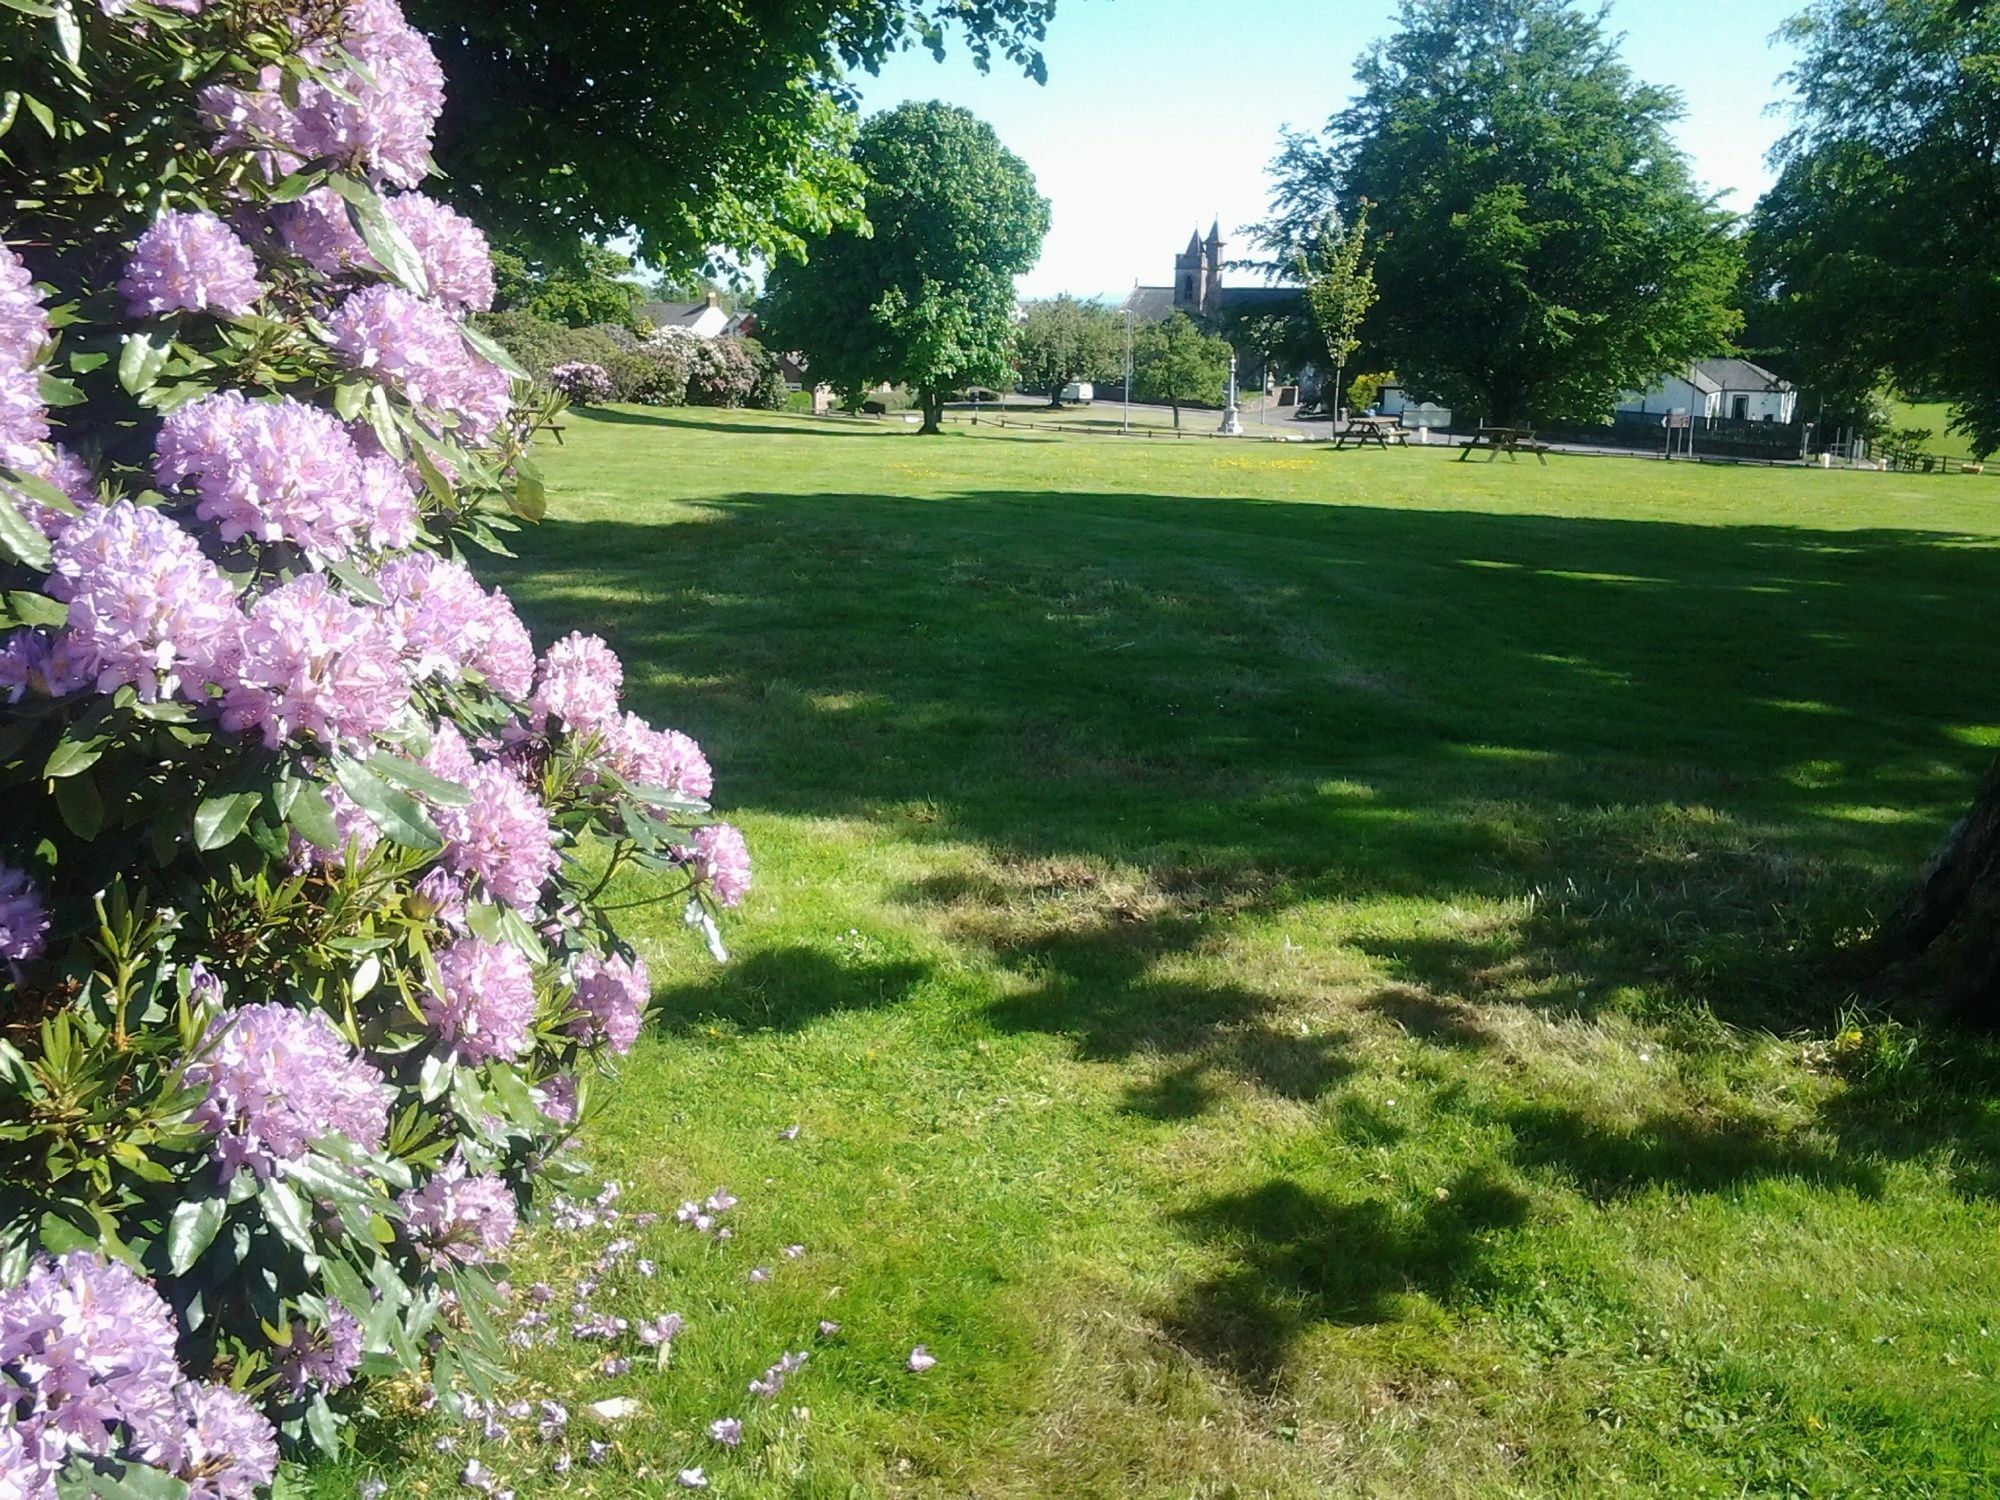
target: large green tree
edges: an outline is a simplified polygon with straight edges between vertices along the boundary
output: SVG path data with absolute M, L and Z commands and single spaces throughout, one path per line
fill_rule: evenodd
M 1102 380 L 1122 371 L 1124 348 L 1124 320 L 1100 302 L 1078 299 L 1066 294 L 1028 304 L 1015 335 L 1015 366 L 1024 384 L 1048 391 L 1050 407 L 1060 407 L 1063 389 L 1073 381 Z
M 493 254 L 496 289 L 494 310 L 526 312 L 542 319 L 572 327 L 628 323 L 644 290 L 631 278 L 635 270 L 629 258 L 611 249 L 585 242 L 573 248 L 571 254 L 546 261 L 526 257 L 497 246 Z
M 1134 340 L 1133 393 L 1137 399 L 1171 405 L 1175 429 L 1179 429 L 1183 403 L 1219 404 L 1224 399 L 1231 348 L 1223 339 L 1206 334 L 1185 313 L 1175 313 L 1168 321 L 1141 329 Z
M 1379 299 L 1370 338 L 1414 391 L 1488 420 L 1597 419 L 1622 392 L 1724 347 L 1738 320 L 1731 303 L 1740 263 L 1726 217 L 1698 188 L 1669 131 L 1681 110 L 1676 94 L 1634 80 L 1600 19 L 1561 0 L 1403 0 L 1397 32 L 1365 53 L 1356 69 L 1360 94 L 1317 135 L 1287 133 L 1275 163 L 1274 214 L 1258 231 L 1265 243 L 1290 254 L 1317 241 L 1316 227 L 1330 210 L 1351 223 L 1363 199 L 1374 204 Z
M 934 102 L 906 104 L 870 119 L 858 135 L 854 160 L 863 175 L 869 232 L 843 227 L 807 241 L 806 257 L 774 266 L 758 314 L 770 344 L 804 353 L 812 377 L 850 395 L 883 380 L 911 385 L 920 396 L 926 433 L 938 432 L 945 395 L 970 383 L 996 384 L 1011 366 L 1015 276 L 1032 267 L 1049 224 L 1049 211 L 1027 166 L 1002 145 L 990 126 L 962 108 Z
M 568 255 L 580 240 L 635 234 L 641 259 L 679 273 L 701 268 L 715 250 L 767 259 L 799 251 L 805 239 L 861 221 L 861 178 L 849 155 L 854 129 L 853 71 L 874 69 L 895 52 L 921 45 L 939 58 L 956 35 L 982 70 L 1001 57 L 1038 81 L 1046 77 L 1040 46 L 1056 0 L 594 0 L 567 5 L 534 0 L 408 0 L 410 19 L 430 35 L 446 71 L 450 103 L 435 146 L 448 195 L 499 239 L 541 256 Z
M 1782 176 L 1755 211 L 1755 262 L 1788 346 L 1829 380 L 1859 390 L 1885 374 L 1910 391 L 1953 403 L 1955 425 L 1981 452 L 2000 448 L 2000 82 L 2000 8 L 1970 0 L 1822 0 L 1789 23 L 1800 58 L 1789 79 L 1796 86 L 1795 126 L 1781 143 Z M 1882 932 L 1879 949 L 1887 960 L 1936 964 L 1958 1015 L 1986 1028 L 2000 1027 L 2000 764 L 1996 764 L 1904 907 Z
M 1914 394 L 1954 405 L 1954 424 L 1981 453 L 2000 448 L 2000 137 L 2000 7 L 1959 0 L 1879 0 L 1869 5 L 1828 2 L 1812 5 L 1787 26 L 1798 49 L 1793 127 L 1780 143 L 1781 176 L 1753 214 L 1752 262 L 1760 289 L 1770 298 L 1772 329 L 1801 380 L 1841 397 L 1862 398 L 1886 377 Z

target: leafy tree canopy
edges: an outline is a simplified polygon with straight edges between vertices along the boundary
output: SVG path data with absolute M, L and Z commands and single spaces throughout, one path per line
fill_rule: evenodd
M 1169 404 L 1173 409 L 1175 427 L 1179 426 L 1182 403 L 1220 404 L 1225 394 L 1231 347 L 1223 339 L 1207 335 L 1184 313 L 1176 313 L 1167 321 L 1141 329 L 1134 339 L 1134 394 L 1138 399 Z
M 1006 376 L 1012 357 L 1014 277 L 1032 267 L 1049 224 L 1048 207 L 1025 164 L 1002 146 L 990 126 L 962 108 L 934 103 L 908 103 L 871 119 L 860 132 L 854 158 L 866 184 L 865 207 L 872 233 L 841 227 L 807 243 L 808 260 L 783 262 L 773 269 L 758 314 L 772 344 L 804 352 L 813 378 L 853 396 L 878 381 L 895 381 L 917 388 L 925 413 L 925 431 L 936 431 L 945 393 L 970 383 L 997 384 Z
M 767 260 L 800 252 L 807 239 L 861 221 L 862 178 L 849 153 L 854 131 L 854 95 L 844 76 L 916 45 L 941 58 L 955 33 L 983 71 L 999 56 L 1039 82 L 1047 76 L 1039 48 L 1056 0 L 603 0 L 562 6 L 527 0 L 410 0 L 410 18 L 431 36 L 446 71 L 450 106 L 434 148 L 452 200 L 500 239 L 544 256 L 566 256 L 578 242 L 634 233 L 641 259 L 681 272 L 701 268 L 715 248 Z
M 1796 88 L 1794 127 L 1780 144 L 1781 177 L 1755 210 L 1750 254 L 1758 286 L 1768 297 L 1774 333 L 1802 374 L 1837 402 L 1862 402 L 1886 374 L 1911 393 L 1954 404 L 1954 424 L 1981 453 L 2000 448 L 2000 371 L 1992 356 L 2000 326 L 2000 10 L 1959 0 L 1886 0 L 1868 5 L 1820 0 L 1789 23 L 1801 57 L 1788 79 Z
M 1724 347 L 1739 318 L 1730 305 L 1740 263 L 1727 218 L 1699 191 L 1668 130 L 1681 111 L 1676 94 L 1634 81 L 1598 17 L 1577 12 L 1566 0 L 1402 0 L 1399 32 L 1366 52 L 1357 68 L 1360 96 L 1317 136 L 1288 132 L 1276 161 L 1273 215 L 1257 232 L 1265 244 L 1295 252 L 1318 243 L 1329 210 L 1347 224 L 1363 199 L 1375 204 L 1377 306 L 1370 339 L 1416 392 L 1490 419 L 1601 418 L 1620 392 Z
M 495 310 L 523 312 L 570 327 L 629 323 L 643 289 L 630 278 L 635 270 L 629 258 L 608 248 L 586 243 L 576 247 L 573 256 L 547 261 L 526 258 L 507 249 L 494 250 Z
M 1067 294 L 1029 304 L 1015 335 L 1015 365 L 1024 384 L 1048 391 L 1051 406 L 1060 405 L 1062 390 L 1072 381 L 1108 379 L 1122 371 L 1124 354 L 1124 321 L 1100 302 L 1079 300 Z

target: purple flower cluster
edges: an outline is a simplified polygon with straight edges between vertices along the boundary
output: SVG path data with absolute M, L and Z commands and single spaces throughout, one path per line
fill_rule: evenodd
M 224 390 L 179 407 L 162 424 L 154 467 L 156 481 L 168 491 L 192 479 L 197 493 L 196 517 L 216 524 L 222 541 L 233 543 L 246 536 L 263 543 L 289 541 L 318 558 L 342 558 L 364 540 L 376 546 L 399 545 L 414 537 L 416 516 L 412 485 L 396 464 L 382 457 L 365 462 L 346 428 L 329 413 L 290 399 L 250 401 L 234 390 Z
M 20 1287 L 0 1293 L 0 1479 L 34 1500 L 54 1495 L 54 1477 L 73 1456 L 137 1461 L 181 1477 L 202 1500 L 248 1500 L 275 1476 L 277 1457 L 273 1429 L 242 1395 L 225 1389 L 183 1379 L 174 1355 L 178 1329 L 164 1300 L 126 1267 L 79 1251 L 34 1262 Z
M 243 1006 L 217 1016 L 209 1027 L 207 1051 L 186 1072 L 190 1086 L 208 1090 L 192 1118 L 215 1138 L 214 1151 L 226 1177 L 246 1165 L 260 1177 L 270 1177 L 280 1161 L 298 1159 L 318 1138 L 335 1133 L 368 1150 L 380 1148 L 386 1129 L 389 1094 L 379 1073 L 355 1053 L 322 1013 L 269 1002 Z
M 708 761 L 693 738 L 673 729 L 657 730 L 636 715 L 628 713 L 621 719 L 608 722 L 604 728 L 607 756 L 612 767 L 624 781 L 658 789 L 698 801 L 706 801 L 713 791 L 713 774 Z
M 408 400 L 442 414 L 456 414 L 462 427 L 477 440 L 500 428 L 511 408 L 511 383 L 506 373 L 471 350 L 457 322 L 441 306 L 424 300 L 399 287 L 382 282 L 348 294 L 326 320 L 333 346 L 353 368 L 370 371 L 397 388 Z
M 516 948 L 469 937 L 450 944 L 436 957 L 440 986 L 421 997 L 426 1018 L 442 1038 L 452 1042 L 457 1055 L 469 1061 L 517 1057 L 528 1045 L 536 1005 L 531 968 L 526 959 Z
M 234 651 L 243 618 L 232 589 L 215 564 L 203 555 L 193 538 L 160 511 L 121 500 L 105 506 L 90 505 L 57 536 L 48 593 L 69 605 L 67 628 L 74 646 L 89 658 L 99 692 L 108 693 L 129 683 L 144 702 L 194 690 L 219 678 L 219 668 Z
M 724 907 L 736 907 L 751 885 L 751 864 L 746 844 L 740 832 L 729 824 L 711 824 L 698 828 L 694 833 L 692 846 L 683 852 L 695 881 L 707 889 L 716 901 Z
M 66 635 L 38 628 L 24 627 L 8 634 L 0 644 L 0 699 L 15 704 L 30 696 L 60 698 L 89 684 L 95 675 L 88 658 Z
M 574 1002 L 579 1014 L 570 1029 L 592 1043 L 607 1042 L 619 1055 L 628 1052 L 639 1034 L 645 1010 L 651 999 L 650 980 L 643 960 L 583 954 L 572 965 L 575 988 Z
M 262 294 L 252 251 L 220 218 L 208 213 L 168 210 L 137 239 L 119 286 L 129 312 L 135 317 L 214 310 L 236 316 L 248 313 Z
M 36 371 L 50 332 L 47 314 L 27 267 L 12 250 L 0 244 L 0 461 L 17 468 L 48 437 L 48 426 Z
M 615 720 L 623 673 L 618 657 L 600 637 L 574 632 L 548 646 L 538 666 L 532 695 L 528 701 L 531 725 L 539 731 L 552 718 L 558 719 L 573 733 L 587 732 Z
M 374 734 L 388 726 L 407 704 L 410 690 L 390 618 L 381 611 L 349 601 L 318 574 L 303 574 L 265 595 L 253 605 L 240 634 L 240 646 L 229 667 L 221 719 L 224 728 L 234 732 L 259 731 L 269 748 L 310 734 L 324 747 L 365 751 Z
M 387 200 L 388 215 L 409 238 L 425 270 L 431 295 L 447 308 L 457 311 L 488 311 L 496 294 L 493 268 L 486 236 L 468 219 L 447 206 L 420 193 L 403 193 Z
M 423 552 L 396 558 L 381 569 L 376 579 L 397 624 L 412 677 L 454 680 L 474 671 L 499 693 L 509 698 L 524 699 L 532 688 L 535 666 L 531 639 L 502 590 L 485 591 L 464 564 Z
M 363 1335 L 359 1321 L 336 1299 L 326 1303 L 326 1318 L 320 1326 L 295 1325 L 291 1332 L 291 1342 L 280 1369 L 295 1397 L 315 1390 L 329 1394 L 351 1383 L 362 1359 Z
M 443 106 L 444 74 L 426 40 L 405 22 L 396 0 L 352 0 L 341 9 L 345 28 L 338 45 L 359 67 L 346 66 L 330 48 L 315 42 L 303 49 L 304 58 L 328 71 L 326 80 L 298 84 L 295 103 L 286 101 L 277 67 L 265 67 L 254 90 L 217 85 L 203 90 L 200 103 L 217 133 L 220 148 L 255 150 L 272 180 L 310 160 L 329 160 L 405 187 L 428 175 L 431 134 Z
M 615 392 L 610 375 L 601 365 L 583 361 L 570 361 L 552 368 L 549 376 L 551 386 L 576 405 L 599 404 L 612 400 Z
M 409 1234 L 422 1256 L 432 1261 L 479 1264 L 505 1249 L 517 1229 L 517 1210 L 514 1195 L 503 1180 L 491 1174 L 470 1175 L 461 1159 L 454 1158 L 421 1188 L 405 1192 L 398 1200 Z
M 24 872 L 0 861 L 0 961 L 25 962 L 40 956 L 45 947 L 50 918 L 37 884 Z
M 465 807 L 436 806 L 432 815 L 445 841 L 445 868 L 463 876 L 476 876 L 491 895 L 516 909 L 531 909 L 559 863 L 554 831 L 542 801 L 500 762 L 476 762 L 458 730 L 448 722 L 439 725 L 424 764 L 434 774 L 467 788 L 472 796 Z
M 272 210 L 271 221 L 285 247 L 320 273 L 331 276 L 352 270 L 377 270 L 377 265 L 349 215 L 346 200 L 328 186 L 311 190 L 293 203 L 280 205 Z

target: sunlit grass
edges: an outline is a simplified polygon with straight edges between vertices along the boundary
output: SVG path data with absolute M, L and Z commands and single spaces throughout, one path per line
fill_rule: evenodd
M 711 968 L 667 912 L 638 922 L 661 1011 L 587 1135 L 592 1163 L 657 1212 L 725 1185 L 741 1198 L 726 1247 L 664 1221 L 633 1236 L 659 1273 L 613 1272 L 595 1304 L 633 1318 L 676 1309 L 689 1319 L 668 1369 L 592 1375 L 596 1344 L 530 1351 L 518 1394 L 637 1398 L 605 1465 L 554 1478 L 529 1423 L 479 1456 L 521 1494 L 665 1495 L 692 1462 L 726 1495 L 1103 1496 L 1990 1493 L 2000 1478 L 1997 1068 L 1983 1047 L 1933 1042 L 1882 1021 L 1854 949 L 1964 802 L 2000 731 L 1991 643 L 2000 624 L 2000 521 L 1981 480 L 1703 468 L 1626 460 L 1459 463 L 1446 456 L 961 433 L 941 439 L 761 416 L 579 414 L 549 464 L 553 515 L 499 574 L 540 635 L 594 629 L 621 651 L 635 707 L 701 738 L 760 863 L 724 969 Z M 387 1421 L 316 1493 L 380 1472 L 396 1494 L 452 1494 L 465 1456 L 432 1453 L 433 1426 Z M 574 1281 L 604 1238 L 540 1235 L 515 1280 Z M 784 1350 L 814 1353 L 775 1403 L 744 1390 Z M 748 1419 L 736 1454 L 704 1436 L 720 1415 Z

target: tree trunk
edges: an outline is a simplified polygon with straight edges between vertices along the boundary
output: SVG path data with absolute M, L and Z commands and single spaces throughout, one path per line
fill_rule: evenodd
M 919 435 L 928 434 L 933 435 L 940 434 L 944 399 L 942 391 L 924 391 L 919 394 L 924 418 Z
M 1878 953 L 1885 964 L 1902 964 L 1937 954 L 1944 967 L 1951 1013 L 1958 1020 L 1981 1029 L 2000 1030 L 2000 764 L 1998 760 L 1983 779 L 1971 809 L 1955 826 L 1922 872 L 1918 887 L 1878 939 Z
M 1181 411 L 1178 399 L 1170 402 L 1172 408 L 1174 429 L 1178 431 L 1181 424 Z

